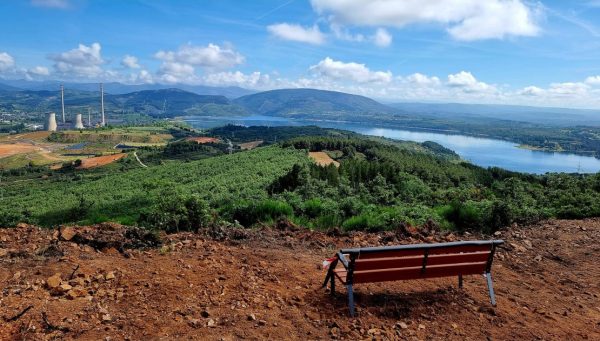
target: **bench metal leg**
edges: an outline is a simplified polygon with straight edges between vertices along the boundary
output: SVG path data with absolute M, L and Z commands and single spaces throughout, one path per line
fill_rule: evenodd
M 335 295 L 335 277 L 333 274 L 330 279 L 330 295 L 333 296 Z
M 458 287 L 462 289 L 463 287 L 463 277 L 461 273 L 458 277 Z
M 355 313 L 354 304 L 354 299 L 352 283 L 347 285 L 348 296 L 348 300 L 350 315 L 352 317 L 354 317 Z
M 493 284 L 492 280 L 491 273 L 487 272 L 489 273 L 484 274 L 484 275 L 486 278 L 490 298 L 492 306 L 496 306 L 495 294 L 494 293 Z

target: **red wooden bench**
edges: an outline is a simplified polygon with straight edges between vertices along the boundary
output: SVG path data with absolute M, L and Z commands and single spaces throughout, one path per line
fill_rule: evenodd
M 427 244 L 419 244 L 384 247 L 375 247 L 344 249 L 337 253 L 328 270 L 323 286 L 325 288 L 330 282 L 331 294 L 335 294 L 335 281 L 336 277 L 347 287 L 350 315 L 354 317 L 354 303 L 353 284 L 390 281 L 435 278 L 439 277 L 458 276 L 459 287 L 462 288 L 462 275 L 483 274 L 486 278 L 491 304 L 496 306 L 491 274 L 491 269 L 494 253 L 497 246 L 503 244 L 503 240 L 492 240 L 490 241 L 469 241 Z M 344 268 L 335 269 L 339 262 Z

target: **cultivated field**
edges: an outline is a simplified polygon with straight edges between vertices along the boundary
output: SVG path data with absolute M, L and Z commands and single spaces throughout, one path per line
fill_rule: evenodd
M 334 160 L 325 152 L 310 152 L 309 155 L 318 165 L 323 166 L 327 166 L 331 164 L 333 164 L 337 167 L 339 167 L 340 163 Z

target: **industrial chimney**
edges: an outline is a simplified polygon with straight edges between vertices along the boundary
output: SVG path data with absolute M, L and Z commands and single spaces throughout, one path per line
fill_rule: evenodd
M 65 116 L 64 96 L 64 87 L 61 83 L 60 87 L 61 93 L 61 101 L 62 117 L 62 121 L 63 125 L 66 121 Z
M 78 129 L 79 130 L 84 129 L 84 127 L 82 119 L 82 115 L 81 113 L 77 113 L 76 116 L 75 124 L 74 125 L 74 129 Z
M 106 125 L 104 109 L 104 96 L 103 83 L 100 83 L 101 101 L 101 121 L 100 125 L 103 127 Z
M 57 131 L 56 114 L 53 112 L 49 112 L 48 114 L 47 112 L 47 117 L 45 126 L 45 130 L 48 131 L 52 132 Z

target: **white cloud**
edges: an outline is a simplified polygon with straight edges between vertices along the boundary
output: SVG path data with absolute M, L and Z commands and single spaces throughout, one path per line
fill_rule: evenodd
M 205 46 L 197 46 L 189 44 L 183 45 L 176 51 L 158 51 L 154 57 L 162 61 L 157 73 L 161 81 L 172 83 L 199 83 L 200 79 L 195 72 L 197 66 L 211 72 L 216 70 L 229 68 L 244 62 L 244 57 L 231 46 L 227 45 L 222 47 L 212 43 Z
M 197 79 L 194 66 L 188 64 L 169 61 L 162 63 L 158 71 L 158 76 L 159 74 L 161 80 L 168 83 L 195 83 Z
M 69 7 L 69 1 L 67 0 L 31 0 L 31 4 L 35 6 L 41 7 L 56 8 L 64 9 Z
M 324 34 L 322 33 L 317 25 L 313 25 L 312 27 L 306 28 L 295 24 L 281 23 L 268 26 L 267 29 L 271 34 L 281 39 L 286 40 L 301 42 L 310 44 L 319 45 L 324 43 L 326 39 Z
M 448 75 L 447 85 L 451 87 L 460 88 L 467 92 L 478 92 L 493 91 L 494 87 L 483 82 L 478 81 L 472 74 L 471 72 L 462 71 L 455 74 Z
M 153 75 L 148 71 L 144 69 L 145 70 L 141 70 L 137 73 L 133 73 L 131 74 L 129 79 L 129 83 L 137 84 L 142 83 L 147 84 L 151 84 L 155 82 L 154 79 Z
M 191 65 L 209 69 L 222 69 L 235 66 L 244 62 L 244 57 L 236 51 L 230 46 L 221 46 L 211 43 L 206 46 L 196 46 L 189 44 L 183 45 L 176 51 L 160 51 L 155 54 L 156 58 L 165 62 L 173 62 Z
M 50 55 L 49 58 L 54 61 L 54 68 L 57 73 L 74 77 L 95 77 L 100 75 L 104 72 L 101 66 L 105 63 L 101 55 L 101 45 L 98 43 L 94 43 L 89 46 L 83 44 L 79 44 L 78 48 L 74 49 L 55 55 Z
M 50 74 L 50 72 L 48 68 L 43 66 L 36 66 L 32 68 L 31 68 L 28 70 L 27 71 L 28 74 L 32 76 L 49 76 Z
M 253 72 L 249 74 L 245 74 L 239 71 L 233 72 L 223 72 L 208 74 L 202 77 L 203 83 L 216 86 L 237 86 L 249 88 L 260 88 L 269 87 L 271 80 L 269 75 L 262 74 L 261 72 Z
M 0 52 L 0 72 L 2 71 L 6 71 L 13 68 L 15 64 L 14 58 L 9 54 L 5 52 Z
M 319 63 L 310 67 L 309 70 L 325 77 L 337 80 L 348 80 L 360 83 L 389 83 L 392 79 L 392 73 L 389 71 L 372 71 L 363 64 L 356 63 L 352 62 L 346 63 L 339 61 L 335 61 L 328 57 L 319 62 Z
M 375 45 L 379 46 L 380 47 L 388 47 L 392 42 L 392 37 L 387 30 L 386 30 L 382 28 L 378 28 L 373 38 Z
M 127 68 L 134 69 L 140 68 L 139 62 L 137 57 L 129 55 L 125 55 L 121 62 L 121 65 Z
M 405 77 L 399 77 L 399 79 L 404 80 L 412 85 L 424 87 L 425 86 L 437 86 L 441 84 L 441 82 L 439 78 L 435 76 L 430 77 L 426 75 L 419 73 L 415 73 Z
M 327 17 L 330 21 L 340 24 L 345 24 L 361 26 L 382 26 L 401 27 L 411 24 L 425 23 L 442 24 L 454 38 L 459 40 L 500 39 L 510 36 L 535 36 L 539 34 L 540 30 L 536 22 L 541 6 L 527 4 L 520 0 L 412 0 L 399 1 L 395 0 L 311 0 L 311 4 L 317 13 Z
M 582 95 L 586 93 L 588 88 L 586 84 L 579 82 L 565 82 L 563 83 L 551 83 L 548 92 L 555 95 L 563 96 L 568 95 L 566 96 L 575 95 Z
M 584 82 L 589 85 L 596 86 L 596 85 L 600 85 L 600 75 L 596 76 L 591 76 L 586 78 Z
M 366 40 L 364 35 L 360 34 L 361 33 L 355 34 L 353 34 L 348 31 L 348 29 L 342 26 L 335 23 L 331 23 L 330 25 L 330 29 L 333 33 L 336 38 L 342 40 L 346 41 L 359 42 L 363 42 Z
M 545 92 L 545 90 L 535 86 L 528 86 L 524 88 L 517 92 L 519 95 L 528 96 L 539 96 L 544 94 Z
M 387 30 L 383 28 L 378 28 L 373 35 L 368 36 L 358 33 L 354 34 L 349 32 L 348 28 L 341 25 L 334 23 L 330 23 L 330 29 L 333 33 L 334 37 L 340 40 L 355 42 L 364 42 L 368 41 L 373 43 L 377 46 L 382 47 L 388 47 L 392 42 L 393 38 Z

